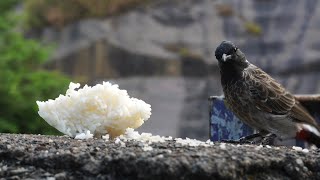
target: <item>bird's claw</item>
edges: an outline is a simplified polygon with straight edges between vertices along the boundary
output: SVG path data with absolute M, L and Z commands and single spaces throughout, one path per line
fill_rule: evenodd
M 234 144 L 254 144 L 254 142 L 253 141 L 249 141 L 245 139 L 241 139 L 241 138 L 237 140 L 222 140 L 219 142 Z
M 261 144 L 264 145 L 274 145 L 275 143 L 275 139 L 278 137 L 274 134 L 269 134 L 264 137 L 263 138 L 261 141 Z
M 263 139 L 262 135 L 258 133 L 250 135 L 249 135 L 241 138 L 237 140 L 222 140 L 220 141 L 225 143 L 240 144 L 255 144 L 260 143 L 255 139 L 257 138 L 261 138 L 260 140 L 260 142 L 262 138 Z
M 253 144 L 256 142 L 253 140 L 249 140 L 252 138 L 249 138 L 243 137 L 239 139 L 240 144 Z
M 238 140 L 231 140 L 223 139 L 225 140 L 221 140 L 220 142 L 225 143 L 238 144 L 241 142 Z

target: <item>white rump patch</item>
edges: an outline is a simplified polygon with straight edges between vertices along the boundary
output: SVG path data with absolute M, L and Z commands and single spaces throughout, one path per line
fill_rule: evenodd
M 313 133 L 318 136 L 320 136 L 320 132 L 314 127 L 308 124 L 299 124 L 298 126 L 298 130 L 301 131 L 302 130 L 306 130 Z

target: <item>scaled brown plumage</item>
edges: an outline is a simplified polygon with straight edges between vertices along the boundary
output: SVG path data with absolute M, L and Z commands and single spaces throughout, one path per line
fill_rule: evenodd
M 221 81 L 225 97 L 225 103 L 243 122 L 256 129 L 262 132 L 275 134 L 279 139 L 294 138 L 299 138 L 320 146 L 320 130 L 318 125 L 314 119 L 301 104 L 297 101 L 293 95 L 286 90 L 283 86 L 262 70 L 249 62 L 245 57 L 245 55 L 232 43 L 228 41 L 224 41 L 216 48 L 215 55 L 219 63 L 221 77 Z M 310 140 L 308 135 L 313 138 Z

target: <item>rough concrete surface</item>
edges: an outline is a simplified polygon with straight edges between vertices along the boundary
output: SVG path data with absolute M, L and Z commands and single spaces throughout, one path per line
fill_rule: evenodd
M 107 142 L 102 139 L 76 140 L 63 136 L 24 135 L 16 134 L 0 134 L 0 177 L 4 179 L 320 179 L 320 159 L 319 150 L 311 150 L 307 152 L 298 151 L 291 148 L 283 147 L 261 147 L 253 145 L 236 145 L 215 143 L 213 146 L 206 147 L 200 146 L 196 147 L 184 146 L 177 144 L 174 140 L 163 143 L 152 144 L 153 150 L 148 151 L 144 151 L 141 142 L 137 142 L 131 141 L 126 143 L 126 147 L 116 144 L 112 140 Z

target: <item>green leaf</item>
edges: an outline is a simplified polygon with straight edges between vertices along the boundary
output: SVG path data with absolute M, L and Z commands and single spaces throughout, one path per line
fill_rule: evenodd
M 15 6 L 16 0 L 1 0 L 0 3 L 0 97 L 0 132 L 15 133 L 56 134 L 60 134 L 59 132 L 47 124 L 38 114 L 38 108 L 36 104 L 36 100 L 46 100 L 50 98 L 54 98 L 61 93 L 65 92 L 71 79 L 60 73 L 47 71 L 42 69 L 42 65 L 48 58 L 52 48 L 44 45 L 34 40 L 26 39 L 16 28 L 19 22 L 16 15 L 10 10 Z

